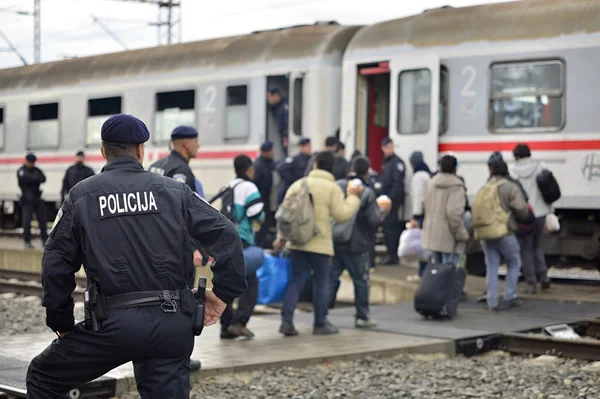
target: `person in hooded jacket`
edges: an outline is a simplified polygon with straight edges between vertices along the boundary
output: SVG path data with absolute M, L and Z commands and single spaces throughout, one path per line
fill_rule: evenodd
M 546 216 L 552 212 L 552 206 L 544 201 L 542 194 L 538 188 L 536 178 L 547 166 L 543 163 L 531 158 L 531 150 L 527 144 L 518 144 L 513 150 L 513 155 L 516 161 L 509 169 L 509 173 L 514 179 L 519 181 L 528 196 L 528 201 L 533 211 L 535 218 L 531 234 L 526 236 L 521 239 L 521 252 L 523 272 L 527 285 L 526 292 L 534 294 L 537 290 L 537 284 L 540 283 L 542 291 L 550 288 L 550 282 L 547 272 L 547 267 L 543 251 L 540 245 L 545 226 Z
M 446 154 L 440 161 L 440 171 L 428 183 L 423 196 L 423 210 L 425 215 L 423 225 L 423 247 L 432 252 L 434 263 L 452 264 L 456 266 L 459 259 L 459 254 L 463 252 L 465 244 L 469 239 L 469 234 L 463 220 L 466 204 L 465 187 L 464 182 L 456 176 L 457 164 L 456 158 Z
M 413 174 L 411 182 L 411 193 L 413 217 L 410 223 L 412 227 L 423 227 L 424 214 L 423 209 L 423 195 L 431 178 L 431 172 L 428 166 L 424 161 L 424 157 L 422 151 L 414 151 L 408 160 L 413 168 Z M 427 264 L 424 260 L 419 262 L 418 276 L 422 277 L 423 272 Z

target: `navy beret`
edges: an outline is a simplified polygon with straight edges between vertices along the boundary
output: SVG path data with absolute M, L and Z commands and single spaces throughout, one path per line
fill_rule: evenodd
M 280 92 L 278 88 L 275 88 L 273 87 L 268 89 L 268 92 L 273 95 L 276 94 L 280 94 Z
M 274 145 L 272 141 L 267 140 L 261 145 L 260 149 L 262 152 L 266 152 L 272 150 Z
M 101 130 L 101 141 L 109 143 L 124 143 L 135 144 L 144 143 L 149 140 L 150 135 L 146 126 L 140 119 L 128 114 L 118 114 L 107 119 L 103 124 Z
M 503 160 L 502 154 L 500 152 L 496 151 L 490 155 L 490 156 L 487 163 L 490 165 L 495 161 L 498 160 Z
M 37 158 L 33 153 L 28 153 L 25 158 L 27 162 L 36 162 Z
M 178 139 L 193 138 L 198 137 L 198 133 L 196 129 L 194 128 L 195 127 L 182 125 L 183 126 L 178 126 L 172 131 L 171 135 L 171 139 Z
M 303 138 L 299 140 L 297 145 L 299 146 L 303 146 L 309 144 L 311 142 L 309 138 Z
M 390 143 L 394 143 L 393 142 L 389 137 L 385 137 L 381 142 L 381 145 L 382 147 L 385 146 Z
M 76 156 L 84 156 L 84 152 L 82 151 L 78 151 L 76 154 Z

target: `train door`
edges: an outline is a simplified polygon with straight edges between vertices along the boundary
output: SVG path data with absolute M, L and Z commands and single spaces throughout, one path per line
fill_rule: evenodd
M 418 150 L 424 154 L 425 161 L 432 169 L 436 169 L 438 152 L 438 142 L 440 99 L 440 60 L 435 56 L 412 56 L 408 58 L 397 58 L 390 60 L 389 67 L 391 76 L 390 95 L 390 116 L 389 120 L 390 136 L 393 140 L 396 152 L 407 164 L 411 153 Z
M 359 67 L 358 74 L 358 93 L 357 122 L 356 149 L 367 155 L 371 162 L 372 167 L 375 171 L 380 172 L 383 160 L 383 155 L 381 149 L 381 140 L 388 136 L 389 126 L 389 95 L 390 75 L 387 62 L 381 62 L 377 64 Z

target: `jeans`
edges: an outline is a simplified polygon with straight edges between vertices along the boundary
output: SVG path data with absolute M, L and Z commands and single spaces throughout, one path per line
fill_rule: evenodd
M 538 282 L 547 281 L 547 267 L 543 251 L 539 245 L 541 240 L 545 225 L 546 217 L 536 218 L 531 233 L 519 238 L 520 252 L 522 261 L 522 265 L 524 277 L 527 283 L 534 285 Z
M 451 264 L 455 266 L 457 266 L 459 258 L 459 255 L 456 253 L 434 252 L 432 253 L 433 263 L 440 264 Z
M 329 303 L 334 303 L 337 292 L 337 282 L 344 269 L 347 269 L 353 281 L 356 312 L 355 319 L 369 320 L 369 264 L 368 253 L 355 253 L 336 250 L 333 260 L 329 281 L 329 288 L 330 298 Z
M 485 261 L 487 270 L 486 275 L 487 303 L 489 308 L 496 308 L 498 305 L 498 270 L 502 257 L 506 261 L 508 270 L 505 281 L 504 301 L 508 301 L 516 298 L 517 285 L 521 266 L 520 251 L 517 239 L 514 234 L 509 234 L 499 239 L 493 240 L 481 241 L 481 245 L 485 255 Z
M 291 250 L 292 272 L 292 276 L 285 293 L 282 314 L 282 321 L 285 323 L 293 323 L 293 316 L 301 293 L 307 280 L 307 275 L 312 269 L 313 275 L 314 293 L 313 297 L 314 315 L 314 327 L 324 327 L 326 323 L 327 308 L 329 296 L 329 279 L 331 258 L 326 255 L 308 252 Z

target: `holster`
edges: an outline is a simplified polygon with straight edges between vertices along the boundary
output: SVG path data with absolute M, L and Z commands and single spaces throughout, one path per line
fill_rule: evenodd
M 90 283 L 84 293 L 85 322 L 88 326 L 91 322 L 92 330 L 97 333 L 102 327 L 102 321 L 106 320 L 108 316 L 108 312 L 105 299 L 103 295 L 99 294 L 97 283 Z

